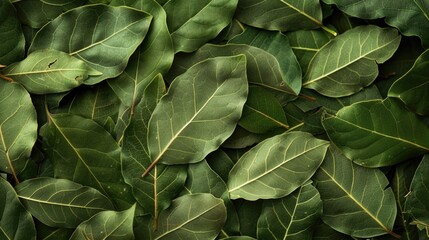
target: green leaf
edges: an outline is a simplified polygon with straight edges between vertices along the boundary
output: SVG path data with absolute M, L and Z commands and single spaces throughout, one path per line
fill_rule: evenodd
M 32 217 L 21 204 L 15 191 L 13 188 L 4 178 L 0 177 L 0 192 L 2 193 L 0 199 L 0 238 L 5 239 L 28 240 L 28 239 L 35 240 L 36 238 L 36 231 L 34 223 Z
M 284 111 L 281 105 L 277 99 L 271 93 L 264 89 L 260 87 L 254 86 L 250 86 L 249 91 L 248 98 L 244 106 L 242 116 L 239 122 L 240 126 L 249 131 L 255 133 L 264 133 L 278 128 L 289 129 Z
M 364 168 L 354 164 L 350 161 L 335 147 L 330 147 L 326 158 L 323 163 L 313 177 L 323 202 L 323 211 L 322 220 L 332 228 L 342 233 L 356 237 L 366 238 L 383 235 L 388 233 L 392 235 L 397 236 L 392 230 L 396 215 L 396 205 L 394 195 L 392 189 L 388 187 L 389 182 L 383 173 L 378 169 L 374 169 Z
M 73 234 L 70 238 L 70 240 L 74 240 L 99 239 L 117 239 L 132 240 L 134 239 L 133 228 L 133 224 L 135 208 L 135 204 L 127 210 L 121 212 L 111 211 L 103 211 L 96 214 L 89 219 L 81 223 L 76 229 Z
M 429 144 L 427 140 L 429 136 L 429 128 L 417 118 L 415 114 L 406 110 L 406 109 L 399 100 L 392 98 L 388 98 L 384 100 L 375 100 L 355 103 L 338 111 L 336 115 L 325 114 L 322 123 L 331 141 L 341 149 L 347 158 L 360 165 L 370 167 L 390 166 L 425 152 L 429 151 Z
M 288 95 L 296 96 L 296 94 L 288 84 L 288 80 L 283 78 L 279 63 L 275 57 L 262 49 L 242 44 L 233 44 L 219 45 L 207 44 L 198 49 L 198 51 L 191 55 L 177 55 L 167 78 L 171 79 L 183 73 L 193 65 L 199 62 L 210 58 L 222 56 L 231 56 L 239 54 L 244 54 L 246 57 L 246 69 L 248 81 L 249 83 L 267 88 L 279 95 L 290 94 Z M 265 76 L 271 76 L 269 77 L 263 77 Z
M 0 64 L 6 65 L 18 61 L 24 57 L 25 49 L 25 41 L 23 31 L 21 27 L 19 19 L 17 18 L 16 11 L 13 6 L 9 1 L 4 0 L 0 2 L 0 39 L 2 39 L 0 46 Z
M 228 178 L 228 174 L 229 172 L 232 168 L 234 164 L 234 163 L 229 157 L 222 149 L 219 149 L 215 151 L 206 156 L 207 163 L 208 163 L 210 167 L 215 173 L 221 177 L 224 182 L 227 182 Z
M 152 17 L 146 13 L 127 7 L 113 7 L 99 4 L 101 5 L 88 5 L 71 10 L 61 15 L 41 28 L 34 38 L 29 50 L 30 53 L 36 50 L 48 48 L 65 52 L 84 61 L 91 67 L 104 74 L 100 76 L 88 78 L 84 83 L 91 85 L 106 79 L 118 76 L 125 68 L 130 57 L 143 40 L 148 30 Z
M 227 211 L 227 219 L 223 228 L 222 232 L 228 235 L 233 235 L 239 233 L 239 221 L 238 216 L 232 201 L 229 198 L 227 186 L 220 176 L 213 171 L 208 164 L 204 159 L 203 161 L 194 164 L 190 164 L 188 170 L 188 176 L 185 187 L 187 189 L 183 192 L 187 192 L 190 194 L 205 193 L 209 193 L 218 198 L 222 199 L 226 207 Z
M 119 209 L 128 208 L 132 200 L 130 188 L 125 183 L 121 175 L 120 154 L 120 148 L 111 135 L 102 127 L 92 120 L 75 115 L 67 114 L 48 114 L 49 122 L 41 128 L 41 134 L 47 149 L 46 153 L 54 166 L 55 177 L 67 179 L 83 185 L 92 187 L 111 198 Z
M 231 21 L 238 2 L 238 0 L 170 0 L 163 6 L 167 14 L 167 22 L 173 42 L 175 52 L 191 52 L 196 50 L 208 41 L 216 37 Z
M 23 61 L 10 65 L 3 71 L 5 75 L 22 84 L 29 92 L 37 94 L 56 93 L 68 91 L 80 85 L 91 76 L 100 76 L 102 73 L 95 70 L 83 61 L 66 53 L 51 49 L 47 49 L 43 50 L 35 51 L 28 55 Z
M 60 2 L 56 1 L 56 2 L 44 0 L 27 0 L 23 1 L 16 1 L 14 4 L 17 9 L 18 15 L 21 21 L 25 24 L 33 28 L 40 28 L 47 23 L 61 14 L 66 11 L 80 6 L 85 3 L 85 0 L 69 0 Z
M 240 117 L 248 92 L 248 88 L 245 68 L 247 59 L 242 55 L 237 56 L 212 58 L 199 63 L 190 68 L 183 74 L 176 78 L 170 86 L 168 91 L 156 107 L 149 122 L 148 135 L 148 146 L 153 162 L 146 172 L 158 162 L 166 164 L 183 164 L 201 161 L 209 153 L 217 149 L 232 133 Z
M 240 223 L 240 232 L 242 236 L 247 236 L 254 237 L 256 240 L 257 232 L 257 228 L 254 226 L 257 226 L 257 222 L 262 211 L 262 209 L 263 201 L 261 200 L 259 201 L 245 201 L 237 202 L 237 210 L 239 215 Z
M 33 178 L 17 185 L 15 189 L 21 201 L 29 212 L 36 218 L 44 224 L 53 227 L 75 228 L 83 221 L 88 219 L 95 214 L 101 211 L 115 209 L 109 199 L 93 188 L 83 186 L 74 182 L 65 179 L 43 178 Z
M 153 16 L 153 20 L 146 36 L 142 44 L 137 49 L 131 58 L 124 72 L 117 78 L 107 81 L 121 100 L 124 105 L 134 108 L 140 99 L 145 88 L 157 74 L 165 74 L 172 64 L 174 56 L 173 44 L 168 29 L 166 21 L 166 14 L 163 8 L 154 0 L 114 0 L 110 5 L 127 5 L 146 12 Z
M 401 37 L 395 28 L 382 28 L 372 25 L 366 25 L 354 28 L 338 36 L 322 47 L 314 56 L 309 66 L 303 81 L 303 87 L 313 89 L 324 95 L 331 97 L 339 97 L 351 95 L 359 91 L 363 88 L 371 84 L 376 78 L 378 74 L 378 70 L 377 63 L 383 63 L 393 55 L 399 45 Z
M 31 150 L 37 139 L 37 125 L 36 112 L 31 100 L 30 96 L 26 90 L 20 85 L 16 83 L 11 83 L 0 79 L 0 164 L 0 170 L 7 173 L 13 174 L 15 177 L 25 166 L 31 154 Z
M 406 74 L 399 79 L 395 81 L 393 85 L 390 88 L 388 94 L 389 97 L 396 97 L 400 99 L 411 109 L 418 114 L 423 115 L 427 115 L 429 112 L 429 97 L 426 95 L 429 90 L 429 78 L 427 75 L 427 71 L 429 64 L 429 50 L 427 50 L 418 57 L 413 66 Z
M 313 29 L 322 26 L 322 10 L 318 0 L 310 0 L 306 1 L 296 0 L 273 0 L 269 1 L 247 0 L 241 0 L 239 3 L 236 15 L 239 20 L 248 25 L 269 30 L 292 31 L 302 29 Z
M 322 140 L 315 138 L 310 134 L 302 132 L 292 132 L 275 136 L 260 143 L 247 152 L 240 158 L 231 171 L 229 175 L 228 184 L 231 199 L 243 198 L 251 201 L 259 199 L 267 199 L 280 198 L 288 195 L 298 188 L 304 183 L 310 179 L 322 162 L 329 144 L 327 141 Z
M 402 34 L 406 36 L 419 36 L 426 47 L 429 47 L 429 17 L 428 19 L 429 11 L 429 4 L 427 1 L 417 0 L 365 0 L 357 2 L 353 0 L 322 0 L 326 3 L 331 4 L 336 4 L 339 9 L 352 16 L 367 19 L 373 19 L 384 18 L 386 23 L 399 29 Z
M 162 212 L 159 217 L 159 228 L 155 233 L 154 240 L 163 239 L 215 239 L 222 228 L 226 220 L 226 209 L 222 200 L 206 193 L 199 194 L 185 195 L 174 200 L 169 208 Z
M 302 81 L 302 77 L 301 68 L 293 52 L 288 39 L 285 35 L 280 32 L 267 31 L 250 27 L 247 27 L 243 33 L 235 37 L 228 42 L 230 43 L 245 44 L 263 49 L 272 55 L 277 59 L 282 77 L 286 83 L 293 91 L 295 95 L 298 95 L 301 89 Z
M 151 214 L 156 220 L 159 212 L 167 208 L 171 202 L 182 190 L 186 180 L 187 172 L 186 166 L 167 166 L 159 164 L 155 167 L 155 171 L 142 179 L 141 175 L 151 163 L 149 152 L 147 145 L 147 132 L 149 119 L 158 102 L 165 90 L 163 79 L 160 76 L 153 79 L 151 83 L 146 87 L 141 101 L 136 107 L 134 116 L 124 134 L 121 156 L 122 173 L 125 180 L 132 188 L 133 194 L 138 203 L 144 208 L 145 212 Z
M 423 228 L 429 229 L 429 205 L 427 200 L 429 195 L 429 180 L 428 176 L 429 162 L 429 155 L 425 155 L 419 165 L 415 173 L 411 183 L 410 190 L 406 197 L 405 204 L 405 211 L 411 215 L 413 219 L 413 224 L 417 224 L 419 228 L 425 227 Z
M 291 194 L 283 198 L 274 200 L 265 200 L 261 215 L 258 221 L 258 239 L 312 239 L 312 229 L 322 214 L 322 202 L 319 194 L 316 188 L 310 184 L 312 182 L 307 182 L 302 186 Z
M 70 237 L 74 231 L 74 229 L 72 228 L 56 228 L 47 226 L 38 221 L 36 223 L 37 239 L 46 240 L 69 240 Z
M 355 239 L 348 235 L 346 235 L 336 231 L 330 227 L 326 224 L 321 221 L 320 222 L 316 227 L 315 227 L 313 235 L 313 240 L 333 240 L 331 239 L 340 240 L 351 240 Z

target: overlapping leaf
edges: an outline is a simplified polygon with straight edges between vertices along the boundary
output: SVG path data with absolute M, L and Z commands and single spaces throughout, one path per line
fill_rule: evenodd
M 160 214 L 159 219 L 159 229 L 157 230 L 153 239 L 178 239 L 182 238 L 189 239 L 215 239 L 221 230 L 226 220 L 226 209 L 222 200 L 210 194 L 204 193 L 200 194 L 184 195 L 174 200 L 169 208 Z
M 83 60 L 91 67 L 103 73 L 100 77 L 92 77 L 84 82 L 86 84 L 94 84 L 106 79 L 118 76 L 125 68 L 130 57 L 143 40 L 148 30 L 152 17 L 146 13 L 127 7 L 114 7 L 98 4 L 100 5 L 88 5 L 71 10 L 62 15 L 45 25 L 37 33 L 33 40 L 29 50 L 29 53 L 42 49 L 50 48 L 65 52 Z
M 157 165 L 152 173 L 142 179 L 141 175 L 151 163 L 150 155 L 147 145 L 147 132 L 149 119 L 155 107 L 165 90 L 165 86 L 162 78 L 158 77 L 153 79 L 145 90 L 141 101 L 136 107 L 134 116 L 131 120 L 130 124 L 125 132 L 123 142 L 121 159 L 122 173 L 126 182 L 132 186 L 133 195 L 137 201 L 147 213 L 151 214 L 156 220 L 159 212 L 168 207 L 173 199 L 181 192 L 186 180 L 187 170 L 185 166 L 173 166 Z
M 83 221 L 88 219 L 97 213 L 106 210 L 113 210 L 114 208 L 109 199 L 98 191 L 92 188 L 83 186 L 74 182 L 65 179 L 43 178 L 34 178 L 23 182 L 16 186 L 16 191 L 21 201 L 29 212 L 36 218 L 43 223 L 49 226 L 54 227 L 75 228 Z
M 207 154 L 217 149 L 225 139 L 231 135 L 241 115 L 243 106 L 247 97 L 248 89 L 246 74 L 246 58 L 242 55 L 237 56 L 212 58 L 196 64 L 174 80 L 165 96 L 160 101 L 156 107 L 149 122 L 148 133 L 148 145 L 153 163 L 147 171 L 158 162 L 166 164 L 183 164 L 201 161 Z
M 238 1 L 239 0 L 175 0 L 173 1 L 169 1 L 163 6 L 167 14 L 167 22 L 173 42 L 175 52 L 191 52 L 196 50 L 208 41 L 216 37 L 220 32 L 224 28 L 230 23 L 234 14 Z
M 353 16 L 366 19 L 370 19 L 385 18 L 386 23 L 399 29 L 401 33 L 407 36 L 419 36 L 425 46 L 429 46 L 429 17 L 428 19 L 429 11 L 429 2 L 422 0 L 365 0 L 357 2 L 353 0 L 322 0 L 329 4 L 336 4 L 341 10 L 350 15 Z
M 2 193 L 0 197 L 0 238 L 3 239 L 30 240 L 36 240 L 36 232 L 34 223 L 31 215 L 26 210 L 20 202 L 16 193 L 12 186 L 4 179 L 0 177 L 0 192 Z
M 396 205 L 394 195 L 392 189 L 387 186 L 389 182 L 384 174 L 378 169 L 374 169 L 364 168 L 354 164 L 350 161 L 335 147 L 330 147 L 326 158 L 323 163 L 315 174 L 313 178 L 316 182 L 316 186 L 321 196 L 323 203 L 323 213 L 322 217 L 323 221 L 334 229 L 338 231 L 355 237 L 366 238 L 377 236 L 389 233 L 394 236 L 399 237 L 392 230 L 396 215 Z
M 302 132 L 292 132 L 279 135 L 265 140 L 254 147 L 243 155 L 234 166 L 229 175 L 228 184 L 231 199 L 243 198 L 247 200 L 268 199 L 280 198 L 288 195 L 301 186 L 305 182 L 310 179 L 322 162 L 329 144 L 329 142 L 315 138 L 310 134 Z
M 322 214 L 322 202 L 319 194 L 316 188 L 310 184 L 312 182 L 307 182 L 302 186 L 291 194 L 283 198 L 274 200 L 268 200 L 264 202 L 264 206 L 260 217 L 258 221 L 258 239 L 308 239 L 312 239 L 312 229 Z
M 111 211 L 103 211 L 96 214 L 89 219 L 81 223 L 76 229 L 73 234 L 70 238 L 70 240 L 74 240 L 99 239 L 115 239 L 134 240 L 133 227 L 135 209 L 135 205 L 127 210 L 121 212 Z
M 412 68 L 403 76 L 394 83 L 389 90 L 388 96 L 392 97 L 396 97 L 402 100 L 407 106 L 418 114 L 425 115 L 429 112 L 429 97 L 426 95 L 429 91 L 429 78 L 427 74 L 427 70 L 429 65 L 429 51 L 427 50 L 419 56 L 415 62 Z
M 88 186 L 93 187 L 114 200 L 115 205 L 120 209 L 129 207 L 130 202 L 132 202 L 131 191 L 124 181 L 121 174 L 120 155 L 120 149 L 118 145 L 109 133 L 102 127 L 94 121 L 76 115 L 66 114 L 48 114 L 49 122 L 43 126 L 40 133 L 43 138 L 46 145 L 46 151 L 54 166 L 55 177 L 67 179 Z
M 3 39 L 0 43 L 0 64 L 10 64 L 16 61 L 21 60 L 24 56 L 25 51 L 24 47 L 25 45 L 25 41 L 22 29 L 15 10 L 12 5 L 9 1 L 3 0 L 5 1 L 0 1 L 0 39 Z
M 56 93 L 68 91 L 80 85 L 91 76 L 99 76 L 103 74 L 90 67 L 83 61 L 66 53 L 51 49 L 46 49 L 33 52 L 20 62 L 12 64 L 6 68 L 3 72 L 5 75 L 22 84 L 29 92 L 37 94 Z
M 377 63 L 382 63 L 391 57 L 398 47 L 401 38 L 396 29 L 390 28 L 382 28 L 372 25 L 366 25 L 354 28 L 340 35 L 332 40 L 316 53 L 310 63 L 303 81 L 303 87 L 313 89 L 324 95 L 331 97 L 339 97 L 351 95 L 359 91 L 363 88 L 371 84 L 376 78 L 378 74 L 378 70 Z
M 0 164 L 0 170 L 7 173 L 12 174 L 16 177 L 19 172 L 24 168 L 29 158 L 32 149 L 37 137 L 37 126 L 36 113 L 29 94 L 22 86 L 16 83 L 11 83 L 0 79 Z
M 390 166 L 425 152 L 429 152 L 429 143 L 427 140 L 429 136 L 429 129 L 425 124 L 420 121 L 414 113 L 408 111 L 398 99 L 388 98 L 384 100 L 375 100 L 355 103 L 339 110 L 336 115 L 326 114 L 322 123 L 331 141 L 341 149 L 347 158 L 360 165 L 370 167 Z

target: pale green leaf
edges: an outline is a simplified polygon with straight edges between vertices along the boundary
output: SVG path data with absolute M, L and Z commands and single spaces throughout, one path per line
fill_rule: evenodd
M 92 120 L 75 115 L 67 114 L 48 114 L 49 119 L 47 124 L 43 126 L 40 133 L 44 140 L 46 147 L 46 153 L 50 160 L 53 161 L 55 177 L 67 179 L 83 185 L 93 187 L 112 199 L 118 209 L 128 208 L 132 201 L 131 190 L 124 181 L 121 174 L 120 155 L 120 149 L 118 145 L 111 135 L 101 126 Z
M 13 6 L 9 1 L 0 1 L 0 39 L 2 40 L 0 43 L 0 64 L 7 65 L 20 60 L 24 57 L 25 49 L 25 41 L 23 31 L 20 24 L 16 11 Z
M 429 229 L 429 202 L 427 201 L 429 194 L 429 180 L 428 176 L 429 162 L 429 155 L 425 155 L 419 165 L 416 171 L 412 180 L 409 193 L 406 198 L 404 210 L 412 216 L 413 223 L 419 225 L 418 227 L 421 228 L 423 227 Z
M 312 186 L 311 181 L 306 183 L 291 194 L 283 198 L 274 200 L 267 200 L 264 202 L 263 209 L 258 221 L 258 239 L 295 239 L 299 240 L 308 239 L 312 239 L 312 230 L 322 214 L 322 202 L 319 194 L 316 188 Z
M 228 184 L 231 199 L 243 198 L 247 200 L 268 199 L 280 198 L 288 195 L 310 179 L 322 162 L 329 144 L 329 142 L 315 138 L 311 134 L 303 132 L 292 132 L 275 136 L 265 140 L 254 147 L 243 155 L 234 166 L 229 175 Z
M 248 89 L 245 67 L 247 59 L 242 55 L 237 56 L 212 58 L 199 63 L 190 68 L 183 74 L 176 78 L 170 86 L 167 94 L 163 96 L 155 109 L 149 122 L 148 133 L 148 145 L 153 163 L 147 171 L 158 162 L 166 164 L 183 164 L 201 161 L 207 154 L 217 149 L 232 133 L 241 115 L 243 106 L 247 97 Z
M 146 13 L 127 7 L 113 7 L 100 4 L 98 5 L 88 5 L 71 10 L 61 15 L 41 28 L 35 36 L 29 49 L 29 53 L 46 48 L 54 49 L 68 53 L 84 61 L 91 67 L 102 73 L 102 75 L 88 79 L 83 83 L 91 85 L 106 79 L 118 76 L 125 68 L 131 55 L 137 48 L 143 40 L 148 30 L 152 17 Z
M 135 205 L 134 205 L 127 210 L 121 212 L 111 211 L 103 211 L 96 214 L 89 219 L 81 223 L 76 229 L 70 239 L 71 240 L 103 239 L 113 239 L 134 240 L 133 225 L 135 209 Z
M 31 215 L 26 210 L 20 202 L 18 198 L 17 194 L 13 188 L 4 178 L 0 177 L 0 190 L 1 194 L 0 199 L 0 239 L 28 240 L 36 240 L 36 231 L 34 223 Z
M 323 202 L 323 211 L 322 220 L 332 228 L 342 233 L 356 237 L 367 238 L 387 234 L 397 236 L 392 230 L 396 215 L 396 204 L 393 192 L 385 175 L 378 169 L 374 169 L 364 168 L 354 164 L 349 160 L 335 147 L 330 147 L 326 158 L 323 163 L 313 177 Z
M 24 168 L 31 154 L 31 150 L 37 139 L 37 125 L 36 112 L 31 100 L 29 93 L 20 85 L 16 83 L 11 83 L 0 79 L 0 164 L 0 170 L 4 172 L 12 174 L 15 176 Z
M 159 227 L 153 239 L 202 239 L 208 240 L 215 239 L 221 230 L 226 220 L 226 209 L 222 200 L 206 193 L 199 194 L 185 195 L 174 200 L 169 208 L 162 212 L 159 217 Z
M 429 66 L 429 50 L 427 50 L 419 56 L 410 70 L 403 76 L 399 79 L 395 81 L 393 85 L 390 88 L 388 94 L 389 97 L 396 97 L 400 99 L 411 109 L 418 114 L 425 115 L 429 113 L 429 98 L 427 93 L 429 92 L 429 78 L 427 74 L 427 70 Z
M 425 152 L 429 152 L 429 143 L 427 140 L 429 136 L 429 129 L 424 123 L 419 120 L 415 114 L 407 110 L 399 100 L 392 98 L 388 98 L 384 100 L 375 100 L 359 102 L 343 108 L 338 111 L 336 115 L 325 114 L 323 118 L 323 125 L 331 141 L 341 149 L 347 158 L 360 165 L 370 167 L 390 166 Z
M 351 95 L 359 91 L 373 82 L 378 75 L 378 67 L 377 63 L 382 63 L 389 59 L 394 53 L 399 45 L 401 37 L 396 29 L 390 28 L 382 28 L 372 25 L 367 25 L 354 28 L 338 36 L 322 47 L 314 56 L 310 63 L 303 81 L 303 87 L 313 89 L 326 96 L 331 97 L 339 97 Z
M 15 189 L 21 201 L 26 208 L 33 216 L 46 225 L 53 227 L 75 228 L 83 221 L 88 219 L 97 213 L 106 210 L 113 210 L 114 208 L 109 199 L 93 188 L 83 186 L 74 182 L 65 179 L 43 178 L 33 178 L 17 185 Z
M 238 0 L 170 0 L 163 6 L 167 14 L 167 22 L 173 42 L 175 52 L 191 52 L 196 50 L 208 41 L 216 37 L 231 21 L 238 2 Z
M 4 75 L 22 84 L 29 92 L 37 94 L 56 93 L 68 91 L 80 85 L 91 76 L 99 76 L 103 74 L 95 70 L 83 61 L 66 53 L 52 49 L 46 49 L 44 50 L 34 51 L 26 57 L 23 61 L 12 64 L 3 71 Z

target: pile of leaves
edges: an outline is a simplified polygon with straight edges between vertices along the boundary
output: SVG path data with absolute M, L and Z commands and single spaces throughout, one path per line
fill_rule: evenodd
M 428 239 L 429 227 L 429 148 L 429 51 L 429 3 L 425 1 L 397 0 L 265 0 L 70 0 L 0 0 L 0 235 L 1 239 L 327 239 Z

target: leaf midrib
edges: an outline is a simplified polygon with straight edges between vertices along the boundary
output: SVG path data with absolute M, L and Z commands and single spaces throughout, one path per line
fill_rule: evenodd
M 307 18 L 319 26 L 323 25 L 320 21 L 311 16 L 302 10 L 297 8 L 291 4 L 287 2 L 285 1 L 287 0 L 281 0 L 281 2 L 282 2 L 288 6 L 290 8 Z
M 11 73 L 5 74 L 5 76 L 15 76 L 28 75 L 37 74 L 50 73 L 63 72 L 74 71 L 72 72 L 79 71 L 88 71 L 85 69 L 79 69 L 69 68 L 66 68 L 62 69 L 57 69 L 43 70 L 29 71 L 25 72 Z
M 83 205 L 79 205 L 69 204 L 57 202 L 52 202 L 44 200 L 32 198 L 20 195 L 18 195 L 18 197 L 29 201 L 41 204 L 51 205 L 65 207 L 81 209 L 85 209 L 102 210 L 106 210 L 105 208 L 93 207 L 87 207 Z

